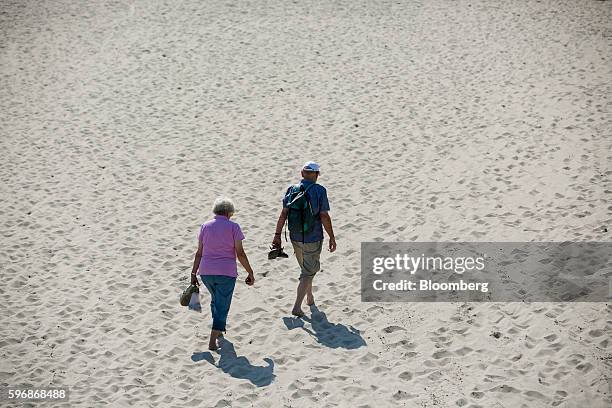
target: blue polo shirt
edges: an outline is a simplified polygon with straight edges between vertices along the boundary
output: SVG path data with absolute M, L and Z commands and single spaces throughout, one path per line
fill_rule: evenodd
M 317 242 L 323 240 L 323 228 L 320 219 L 320 211 L 330 211 L 326 188 L 321 185 L 308 180 L 303 179 L 300 183 L 305 188 L 313 184 L 315 184 L 309 188 L 307 193 L 311 207 L 315 215 L 315 224 L 313 230 L 304 236 L 303 242 L 308 243 Z M 290 240 L 302 242 L 302 232 L 290 232 Z M 283 207 L 286 208 L 288 203 L 286 198 L 292 186 L 290 186 L 287 190 L 283 199 Z

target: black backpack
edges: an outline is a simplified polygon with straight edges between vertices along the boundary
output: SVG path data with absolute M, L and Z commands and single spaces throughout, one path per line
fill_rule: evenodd
M 301 233 L 303 241 L 305 235 L 312 231 L 314 228 L 317 218 L 313 211 L 309 198 L 308 191 L 314 184 L 314 183 L 306 187 L 301 184 L 291 186 L 286 195 L 286 199 L 288 211 L 288 227 L 290 232 Z

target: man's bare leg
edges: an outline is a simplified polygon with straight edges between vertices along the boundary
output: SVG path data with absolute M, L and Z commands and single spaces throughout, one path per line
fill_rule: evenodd
M 312 277 L 301 277 L 297 290 L 297 295 L 295 303 L 292 312 L 293 315 L 300 317 L 304 316 L 304 313 L 301 308 L 301 305 L 307 292 L 309 285 L 311 288 L 312 282 Z
M 306 302 L 308 306 L 310 306 L 314 305 L 314 297 L 312 291 L 312 286 L 313 278 L 311 278 L 307 287 L 306 298 Z

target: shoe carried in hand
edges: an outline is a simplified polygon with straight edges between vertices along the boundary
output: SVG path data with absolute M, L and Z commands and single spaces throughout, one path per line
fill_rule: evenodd
M 290 256 L 284 252 L 282 247 L 275 247 L 271 246 L 268 255 L 268 259 L 284 258 L 288 258 Z

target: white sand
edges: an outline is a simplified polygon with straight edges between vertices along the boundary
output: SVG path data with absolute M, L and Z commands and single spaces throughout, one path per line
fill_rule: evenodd
M 360 303 L 359 289 L 361 241 L 610 240 L 611 186 L 612 2 L 584 0 L 500 1 L 470 0 L 319 2 L 306 1 L 228 2 L 180 1 L 48 2 L 4 1 L 0 15 L 1 200 L 0 385 L 70 386 L 72 406 L 226 407 L 233 406 L 584 407 L 607 407 L 611 402 L 610 306 L 604 303 L 478 304 Z M 227 340 L 223 353 L 205 353 L 211 318 L 205 305 L 202 315 L 179 307 L 177 296 L 188 280 L 200 224 L 209 218 L 211 203 L 219 193 L 233 197 L 241 210 L 236 217 L 247 237 L 245 246 L 256 271 L 256 287 L 238 284 L 229 318 Z M 320 182 L 328 188 L 339 249 L 322 255 L 323 270 L 315 281 L 319 313 L 300 327 L 289 316 L 298 274 L 295 258 L 270 262 L 266 257 L 284 187 L 297 180 L 299 165 L 310 158 L 323 164 Z

